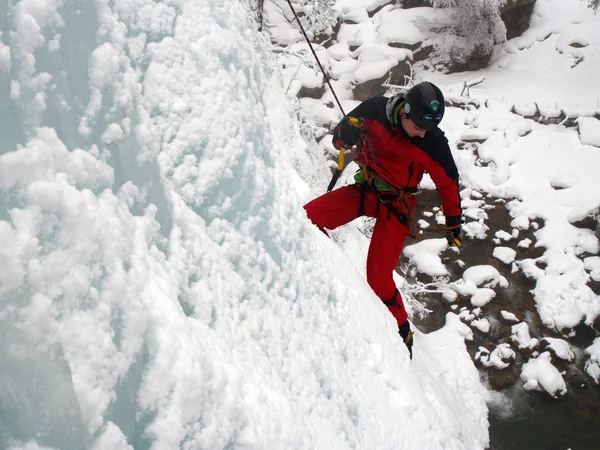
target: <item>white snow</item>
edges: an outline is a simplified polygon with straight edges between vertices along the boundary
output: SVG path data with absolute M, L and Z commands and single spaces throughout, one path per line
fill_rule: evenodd
M 425 239 L 417 243 L 406 246 L 404 250 L 404 256 L 408 257 L 411 262 L 415 264 L 419 272 L 433 276 L 442 276 L 447 274 L 448 272 L 439 255 L 447 248 L 447 241 L 444 239 Z
M 582 144 L 591 146 L 600 147 L 600 120 L 592 117 L 582 117 L 577 120 L 579 129 L 579 133 L 580 139 Z
M 539 340 L 530 336 L 529 327 L 526 322 L 522 322 L 511 326 L 511 332 L 512 334 L 511 339 L 517 344 L 519 349 L 531 349 L 535 348 L 539 344 Z
M 487 265 L 482 265 L 478 266 L 473 266 L 464 271 L 463 278 L 466 283 L 471 283 L 477 286 L 483 285 L 485 287 L 493 288 L 497 286 L 504 287 L 508 285 L 506 279 L 502 276 L 499 273 L 493 266 Z
M 590 272 L 590 276 L 594 281 L 600 281 L 600 256 L 590 256 L 592 257 L 587 257 L 583 260 L 584 262 L 584 269 Z
M 493 257 L 501 261 L 505 264 L 510 264 L 515 261 L 516 256 L 516 252 L 514 249 L 507 247 L 495 247 L 493 251 Z
M 589 355 L 589 359 L 590 360 L 586 361 L 585 368 L 586 371 L 589 375 L 596 383 L 600 383 L 600 338 L 596 338 L 591 346 L 587 347 L 585 352 Z
M 471 298 L 471 304 L 476 307 L 482 307 L 488 303 L 496 296 L 496 292 L 492 289 L 488 288 L 478 288 Z
M 515 322 L 519 322 L 519 320 L 516 316 L 516 315 L 510 312 L 502 310 L 501 313 L 502 316 L 504 320 Z
M 521 378 L 525 383 L 524 388 L 528 390 L 544 390 L 554 397 L 563 396 L 567 391 L 566 384 L 561 374 L 551 362 L 551 356 L 550 352 L 543 352 L 536 358 L 531 359 L 522 367 Z
M 476 328 L 483 333 L 489 333 L 491 326 L 489 320 L 485 318 L 481 318 L 483 319 L 479 319 L 473 320 L 470 325 Z
M 554 351 L 554 352 L 557 357 L 567 361 L 574 361 L 575 356 L 568 342 L 562 339 L 546 337 L 542 340 L 547 342 L 550 349 Z
M 479 359 L 484 366 L 490 368 L 494 368 L 498 370 L 502 370 L 508 367 L 516 358 L 516 354 L 507 343 L 501 343 L 490 354 L 488 350 L 480 346 Z
M 493 288 L 497 286 L 506 287 L 508 284 L 507 280 L 493 267 L 488 265 L 483 265 L 479 266 L 473 266 L 466 269 L 461 279 L 450 283 L 450 287 L 459 294 L 465 296 L 471 296 L 471 302 L 474 307 L 481 307 L 488 303 L 495 297 L 496 293 Z
M 514 238 L 513 237 L 512 234 L 510 234 L 503 230 L 500 230 L 495 233 L 495 237 L 502 240 L 507 241 L 508 241 Z

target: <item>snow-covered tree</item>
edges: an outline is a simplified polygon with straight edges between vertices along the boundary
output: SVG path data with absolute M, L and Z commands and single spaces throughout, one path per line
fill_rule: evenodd
M 291 2 L 296 12 L 301 20 L 306 31 L 314 35 L 324 32 L 328 34 L 332 34 L 332 28 L 335 24 L 338 16 L 335 8 L 336 0 L 296 0 Z M 256 19 L 259 25 L 259 31 L 263 27 L 264 0 L 249 0 L 249 4 L 256 15 Z M 271 0 L 271 2 L 279 8 L 288 12 L 286 16 L 290 15 L 291 11 L 287 0 Z M 292 15 L 289 20 L 295 20 Z
M 292 2 L 298 14 L 303 16 L 302 19 L 307 31 L 316 34 L 324 32 L 330 33 L 337 20 L 337 14 L 335 8 L 336 0 L 296 0 Z M 286 4 L 288 0 L 278 0 Z
M 507 0 L 430 0 L 433 7 L 450 9 L 452 12 L 445 21 L 429 22 L 428 26 L 439 32 L 439 36 L 434 42 L 436 53 L 442 60 L 450 60 L 456 62 L 464 62 L 473 57 L 478 57 L 490 55 L 493 45 L 502 42 L 506 39 L 506 28 L 500 16 L 500 8 L 505 4 Z

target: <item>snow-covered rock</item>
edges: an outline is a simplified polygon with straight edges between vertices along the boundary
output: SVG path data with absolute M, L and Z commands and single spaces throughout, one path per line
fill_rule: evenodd
M 500 260 L 505 264 L 510 264 L 514 261 L 516 256 L 516 252 L 514 249 L 507 247 L 502 247 L 500 246 L 493 249 L 493 257 Z
M 483 347 L 480 347 L 480 352 L 476 356 L 476 360 L 478 358 L 485 367 L 501 370 L 507 368 L 516 358 L 516 353 L 512 349 L 508 343 L 501 343 L 490 354 L 488 350 Z
M 528 390 L 544 390 L 554 397 L 563 396 L 568 391 L 564 380 L 557 368 L 551 362 L 551 356 L 550 352 L 544 352 L 536 358 L 532 359 L 522 366 L 521 378 L 525 383 L 524 388 Z
M 585 369 L 588 374 L 596 383 L 600 383 L 600 337 L 595 339 L 593 344 L 586 349 L 586 353 L 591 357 L 585 364 Z
M 504 310 L 502 310 L 501 313 L 501 317 L 505 320 L 511 322 L 518 322 L 520 321 L 515 314 L 512 313 Z
M 512 334 L 511 339 L 517 344 L 519 349 L 527 349 L 531 350 L 537 346 L 539 342 L 539 340 L 530 336 L 529 327 L 526 322 L 522 322 L 512 326 L 511 329 Z
M 489 320 L 485 318 L 481 318 L 483 319 L 477 319 L 472 321 L 471 324 L 472 327 L 476 328 L 483 333 L 489 333 L 491 325 L 490 324 Z
M 562 339 L 546 337 L 541 340 L 548 343 L 548 347 L 557 357 L 566 361 L 572 361 L 575 359 L 575 355 L 571 349 L 567 341 Z

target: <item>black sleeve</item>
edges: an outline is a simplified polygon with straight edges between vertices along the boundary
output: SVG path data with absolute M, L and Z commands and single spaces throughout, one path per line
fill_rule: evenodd
M 361 103 L 349 113 L 338 123 L 333 132 L 333 137 L 332 141 L 335 148 L 339 149 L 343 146 L 343 142 L 340 136 L 341 126 L 346 118 L 347 117 L 353 117 L 371 120 L 376 120 L 383 124 L 387 128 L 391 130 L 391 125 L 388 120 L 385 111 L 388 98 L 381 96 L 369 99 Z

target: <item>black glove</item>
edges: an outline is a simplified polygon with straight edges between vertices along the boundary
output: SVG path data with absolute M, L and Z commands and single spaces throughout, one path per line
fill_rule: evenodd
M 442 227 L 446 232 L 446 238 L 448 242 L 448 246 L 453 247 L 462 247 L 461 228 L 461 216 L 453 216 L 451 217 L 446 217 L 446 224 Z
M 336 128 L 334 131 L 333 143 L 336 148 L 349 148 L 355 145 L 359 142 L 363 123 L 362 119 L 351 117 L 345 117 Z

